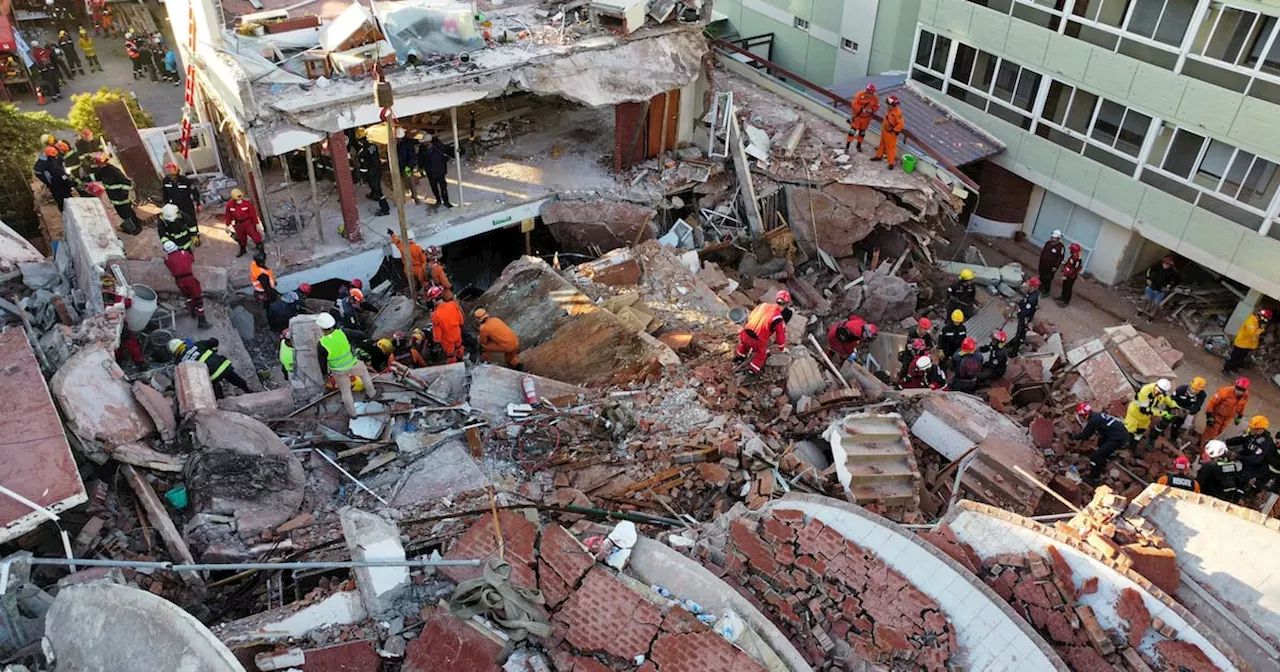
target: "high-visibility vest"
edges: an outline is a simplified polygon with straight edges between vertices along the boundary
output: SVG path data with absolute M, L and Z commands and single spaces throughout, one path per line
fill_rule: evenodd
M 216 382 L 231 365 L 230 360 L 217 354 L 211 350 L 205 350 L 199 354 L 197 361 L 205 364 L 209 369 L 209 373 L 211 382 Z M 212 364 L 209 363 L 212 359 Z
M 747 319 L 745 327 L 755 334 L 756 338 L 768 338 L 775 319 L 781 318 L 782 307 L 775 303 L 762 303 L 752 310 Z
M 282 340 L 280 345 L 279 358 L 284 370 L 289 373 L 292 373 L 294 369 L 294 349 L 286 341 Z
M 351 369 L 357 364 L 358 360 L 345 333 L 339 329 L 336 329 L 320 338 L 320 344 L 326 349 L 328 366 L 331 371 L 346 371 Z

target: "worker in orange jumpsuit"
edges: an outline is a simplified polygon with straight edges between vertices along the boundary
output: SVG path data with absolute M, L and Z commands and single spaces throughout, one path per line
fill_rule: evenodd
M 438 246 L 432 245 L 427 247 L 425 251 L 427 260 L 426 273 L 427 281 L 423 283 L 440 287 L 444 290 L 443 295 L 445 300 L 453 300 L 452 285 L 446 274 L 441 261 L 442 251 Z
M 446 358 L 446 363 L 452 364 L 461 361 L 465 354 L 462 338 L 463 314 L 456 301 L 444 298 L 444 288 L 434 285 L 427 292 L 427 298 L 433 305 L 431 316 L 433 339 L 442 349 Z
M 897 150 L 898 136 L 904 132 L 905 124 L 899 105 L 899 100 L 897 96 L 889 95 L 886 100 L 889 108 L 881 125 L 881 136 L 876 155 L 871 161 L 878 161 L 887 159 L 889 170 L 893 169 L 897 160 Z
M 739 335 L 739 344 L 735 352 L 734 361 L 739 363 L 750 356 L 751 360 L 748 369 L 749 374 L 760 374 L 767 358 L 770 338 L 774 339 L 780 352 L 786 352 L 786 341 L 785 324 L 792 314 L 788 306 L 791 300 L 790 292 L 781 289 L 776 294 L 774 303 L 761 303 L 751 311 Z
M 408 250 L 407 254 L 410 260 L 416 286 L 422 288 L 426 286 L 426 277 L 427 257 L 422 247 L 415 242 L 415 234 L 411 230 L 408 234 Z M 406 246 L 391 229 L 386 229 L 391 240 L 399 250 L 402 258 L 406 255 Z
M 268 288 L 273 289 L 277 287 L 274 271 L 267 266 L 267 254 L 262 250 L 258 250 L 251 261 L 249 272 L 252 287 L 256 297 L 265 302 L 269 294 Z
M 861 153 L 864 139 L 869 126 L 880 106 L 879 97 L 875 94 L 876 88 L 874 84 L 868 84 L 865 90 L 858 92 L 851 101 L 851 115 L 848 121 L 850 129 L 846 137 L 845 153 L 849 152 L 849 145 L 856 140 L 856 150 Z
M 1248 378 L 1242 377 L 1235 381 L 1234 385 L 1221 387 L 1208 401 L 1205 406 L 1206 412 L 1206 428 L 1202 436 L 1202 442 L 1207 442 L 1217 438 L 1226 428 L 1228 423 L 1240 424 L 1249 400 L 1249 391 L 1250 382 Z
M 520 346 L 518 337 L 512 329 L 502 320 L 492 316 L 483 308 L 478 308 L 473 312 L 473 316 L 479 324 L 478 337 L 482 360 L 488 362 L 496 354 L 503 354 L 506 366 L 518 370 L 523 370 L 518 358 L 518 353 Z

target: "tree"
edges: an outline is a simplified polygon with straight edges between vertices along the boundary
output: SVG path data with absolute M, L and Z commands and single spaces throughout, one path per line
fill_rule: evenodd
M 0 219 L 24 235 L 31 237 L 39 235 L 36 225 L 34 198 L 30 184 L 33 177 L 33 166 L 41 146 L 40 135 L 71 127 L 66 122 L 45 112 L 22 112 L 13 104 L 3 103 L 0 107 Z
M 100 105 L 117 101 L 125 101 L 135 124 L 139 128 L 148 128 L 154 126 L 154 121 L 151 115 L 140 106 L 135 96 L 123 90 L 104 87 L 93 93 L 72 94 L 73 103 L 68 114 L 68 119 L 73 127 L 78 130 L 88 128 L 96 135 L 103 135 L 103 129 L 95 109 Z

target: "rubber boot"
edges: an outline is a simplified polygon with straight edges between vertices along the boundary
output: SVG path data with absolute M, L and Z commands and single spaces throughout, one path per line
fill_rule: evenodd
M 209 329 L 211 325 L 208 321 L 205 315 L 198 315 L 198 324 L 199 328 L 204 329 Z
M 246 245 L 242 242 L 239 247 L 239 253 L 235 256 L 240 257 L 244 256 L 247 252 Z
M 856 145 L 856 150 L 858 153 L 862 153 L 863 149 L 863 143 L 859 140 Z

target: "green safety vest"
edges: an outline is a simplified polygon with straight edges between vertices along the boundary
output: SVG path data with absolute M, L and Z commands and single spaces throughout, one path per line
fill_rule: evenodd
M 209 372 L 211 382 L 215 381 L 230 367 L 231 363 L 228 359 L 218 356 L 220 363 L 215 360 L 216 367 L 211 367 Z M 208 350 L 201 353 L 198 359 L 199 362 L 204 363 L 208 366 L 208 361 L 217 354 L 211 350 Z
M 320 344 L 326 349 L 328 366 L 331 371 L 346 371 L 352 369 L 359 361 L 354 353 L 347 337 L 344 332 L 335 328 L 332 332 L 320 338 Z
M 294 349 L 286 342 L 282 340 L 280 345 L 279 358 L 284 370 L 289 373 L 292 373 L 294 369 Z

